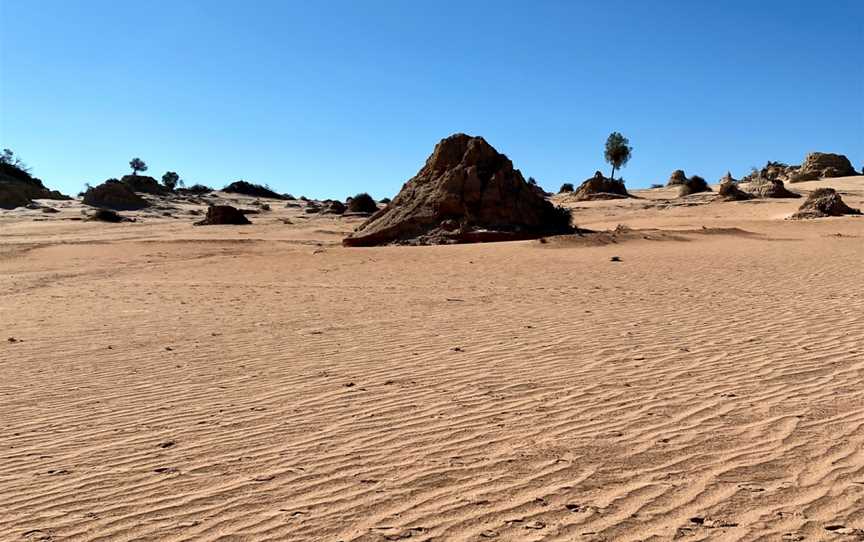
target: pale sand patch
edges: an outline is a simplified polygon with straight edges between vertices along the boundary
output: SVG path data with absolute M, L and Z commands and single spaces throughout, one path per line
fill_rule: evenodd
M 314 217 L 272 201 L 273 212 L 251 217 L 255 226 L 193 228 L 191 214 L 118 225 L 61 220 L 80 213 L 76 202 L 44 221 L 37 211 L 0 213 L 0 540 L 27 540 L 478 540 L 856 540 L 864 525 L 864 218 L 784 221 L 803 200 L 682 205 L 661 201 L 661 191 L 635 191 L 646 199 L 574 204 L 580 227 L 654 229 L 602 243 L 553 240 L 481 245 L 344 249 L 338 242 L 360 220 Z M 798 192 L 833 185 L 854 208 L 864 205 L 864 177 L 789 185 Z

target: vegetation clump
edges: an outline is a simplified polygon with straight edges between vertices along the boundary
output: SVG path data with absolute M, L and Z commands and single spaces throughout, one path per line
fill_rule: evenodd
M 268 186 L 264 186 L 248 182 L 244 180 L 240 180 L 233 182 L 223 188 L 223 192 L 234 193 L 255 197 L 282 200 L 287 199 L 283 195 L 271 190 Z
M 351 198 L 347 205 L 347 209 L 349 212 L 362 213 L 373 213 L 377 211 L 378 207 L 375 201 L 369 194 L 364 192 L 365 193 L 360 193 Z

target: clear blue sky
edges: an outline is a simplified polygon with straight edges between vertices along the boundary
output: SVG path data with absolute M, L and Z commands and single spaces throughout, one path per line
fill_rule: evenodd
M 146 160 L 154 177 L 175 169 L 188 182 L 220 186 L 241 178 L 298 195 L 342 198 L 365 189 L 377 197 L 395 195 L 402 183 L 416 173 L 439 139 L 457 131 L 481 135 L 549 190 L 566 181 L 580 182 L 597 170 L 609 171 L 601 153 L 606 136 L 614 129 L 629 137 L 635 153 L 623 175 L 634 188 L 665 180 L 676 167 L 715 181 L 729 168 L 737 177 L 770 159 L 798 163 L 809 150 L 846 153 L 858 169 L 864 162 L 864 0 L 572 1 L 264 1 L 0 0 L 0 145 L 15 150 L 48 185 L 74 194 L 85 184 L 126 174 L 128 161 L 137 155 Z

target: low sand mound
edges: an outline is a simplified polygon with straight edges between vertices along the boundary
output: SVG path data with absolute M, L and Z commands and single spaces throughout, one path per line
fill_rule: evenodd
M 685 197 L 693 194 L 707 192 L 711 192 L 711 190 L 704 178 L 697 175 L 691 176 L 693 177 L 688 178 L 682 183 L 678 185 L 678 197 Z
M 569 211 L 555 207 L 532 188 L 505 155 L 499 153 L 481 137 L 456 134 L 440 141 L 419 173 L 407 182 L 388 206 L 380 210 L 358 227 L 356 232 L 343 240 L 345 246 L 368 246 L 388 244 L 435 244 L 526 239 L 571 232 Z
M 782 180 L 776 178 L 772 179 L 763 177 L 757 177 L 747 184 L 747 191 L 754 196 L 758 198 L 798 198 L 803 197 L 799 194 L 788 190 Z
M 566 196 L 567 201 L 583 201 L 631 198 L 634 197 L 627 192 L 624 182 L 620 180 L 605 178 L 601 172 L 597 171 L 593 177 L 586 180 L 575 190 Z
M 104 209 L 121 210 L 138 210 L 143 209 L 149 206 L 148 202 L 135 193 L 129 185 L 115 179 L 109 179 L 102 184 L 88 189 L 83 196 L 83 203 L 87 205 Z
M 753 199 L 755 196 L 740 189 L 736 181 L 730 177 L 732 176 L 728 174 L 721 182 L 718 191 L 718 199 L 725 201 L 740 201 Z
M 810 193 L 805 201 L 801 205 L 796 213 L 790 217 L 794 219 L 806 219 L 848 215 L 860 215 L 862 211 L 850 207 L 844 203 L 841 197 L 833 188 L 819 188 Z
M 196 225 L 248 225 L 252 223 L 246 218 L 246 214 L 240 210 L 230 205 L 215 205 L 209 207 L 206 215 L 204 219 L 193 224 Z

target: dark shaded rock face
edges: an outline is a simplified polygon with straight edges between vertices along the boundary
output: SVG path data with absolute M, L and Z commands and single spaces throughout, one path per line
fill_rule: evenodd
M 729 176 L 728 178 L 724 178 L 721 182 L 718 191 L 718 199 L 725 201 L 739 201 L 748 200 L 754 198 L 753 195 L 740 189 L 735 181 Z
M 137 210 L 145 208 L 149 206 L 148 202 L 136 194 L 129 185 L 115 179 L 110 179 L 100 185 L 91 188 L 86 191 L 83 197 L 83 203 L 95 207 L 117 210 Z
M 849 176 L 858 175 L 851 163 L 846 156 L 838 154 L 828 153 L 814 152 L 807 155 L 803 164 L 796 170 L 789 172 L 788 178 L 790 182 L 796 182 L 826 178 Z
M 387 207 L 376 212 L 351 235 L 343 240 L 345 246 L 370 246 L 394 243 L 407 244 L 435 244 L 525 239 L 571 232 L 569 212 L 554 206 L 529 185 L 507 157 L 499 153 L 481 137 L 472 137 L 465 134 L 456 134 L 440 141 L 419 173 L 407 182 Z
M 684 171 L 679 169 L 675 171 L 671 174 L 666 186 L 674 186 L 683 184 L 688 180 Z
M 215 205 L 209 207 L 206 215 L 204 219 L 193 224 L 195 225 L 247 225 L 251 224 L 242 211 L 230 205 Z
M 568 197 L 568 201 L 583 201 L 607 199 L 617 199 L 634 197 L 627 192 L 624 181 L 605 178 L 601 172 L 597 171 L 593 177 L 586 180 Z
M 167 189 L 152 177 L 140 175 L 125 175 L 119 180 L 130 187 L 134 192 L 151 194 L 156 195 L 163 195 L 167 193 Z
M 790 217 L 794 219 L 805 219 L 847 215 L 860 215 L 862 211 L 852 208 L 845 204 L 839 194 L 833 188 L 820 188 L 810 193 L 797 212 Z
M 770 179 L 762 177 L 757 177 L 748 183 L 747 191 L 755 197 L 760 198 L 798 198 L 803 197 L 799 194 L 788 190 L 782 180 L 778 179 Z
M 14 209 L 18 207 L 24 207 L 33 201 L 28 196 L 28 191 L 17 183 L 4 183 L 0 182 L 0 209 Z
M 711 192 L 711 190 L 704 178 L 697 175 L 694 175 L 678 185 L 679 186 L 678 193 L 678 197 L 683 197 L 702 192 Z

